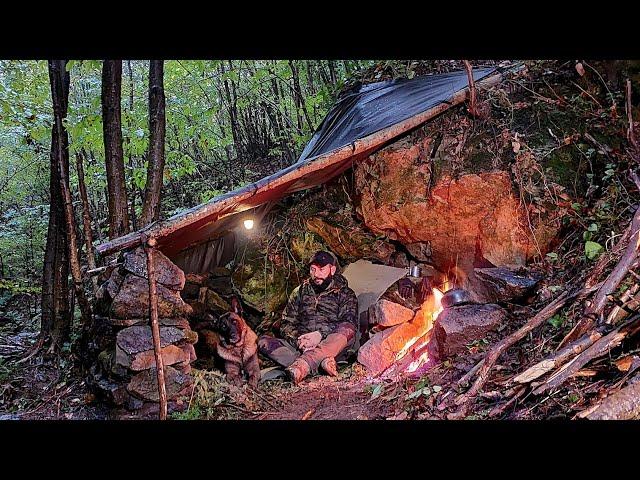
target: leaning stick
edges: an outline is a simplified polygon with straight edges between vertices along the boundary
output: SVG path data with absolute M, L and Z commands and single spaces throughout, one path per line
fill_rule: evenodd
M 161 344 L 158 317 L 158 307 L 156 283 L 156 277 L 154 269 L 154 257 L 156 242 L 155 238 L 150 238 L 146 241 L 145 248 L 147 259 L 147 272 L 149 288 L 149 312 L 152 334 L 155 358 L 160 407 L 159 416 L 159 420 L 165 420 L 167 416 L 167 399 L 163 360 L 161 353 Z
M 613 293 L 624 278 L 637 259 L 640 246 L 640 208 L 638 208 L 634 215 L 631 228 L 631 237 L 623 255 L 620 260 L 597 293 L 591 305 L 587 308 L 583 317 L 562 341 L 558 347 L 561 348 L 580 337 L 593 328 L 595 324 L 595 317 L 601 313 L 605 306 L 609 296 Z M 635 172 L 631 171 L 631 177 L 640 191 L 640 180 Z M 623 236 L 621 243 L 626 239 Z

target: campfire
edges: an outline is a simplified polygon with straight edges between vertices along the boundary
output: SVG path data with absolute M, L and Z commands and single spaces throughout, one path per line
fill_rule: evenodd
M 445 277 L 440 282 L 435 283 L 433 278 L 424 277 L 419 286 L 416 297 L 419 306 L 415 312 L 383 300 L 373 313 L 373 319 L 376 324 L 385 326 L 394 325 L 375 334 L 361 349 L 359 360 L 366 365 L 371 373 L 376 377 L 381 376 L 386 378 L 406 374 L 413 374 L 424 366 L 429 363 L 430 358 L 428 346 L 432 335 L 432 328 L 436 319 L 443 309 L 442 300 L 444 293 L 451 289 L 449 280 Z

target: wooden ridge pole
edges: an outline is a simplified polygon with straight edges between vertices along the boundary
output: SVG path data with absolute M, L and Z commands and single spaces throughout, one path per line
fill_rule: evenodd
M 160 405 L 159 416 L 159 420 L 165 420 L 167 416 L 167 397 L 163 361 L 161 353 L 161 345 L 158 316 L 158 307 L 156 281 L 156 277 L 154 267 L 154 255 L 157 242 L 153 237 L 149 238 L 142 234 L 141 242 L 144 244 L 147 260 L 147 272 L 149 288 L 149 313 L 153 342 L 156 365 L 157 379 Z

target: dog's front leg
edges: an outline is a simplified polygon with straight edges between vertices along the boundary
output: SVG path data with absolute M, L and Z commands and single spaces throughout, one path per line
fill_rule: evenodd
M 259 361 L 257 352 L 248 358 L 245 364 L 245 369 L 247 373 L 248 377 L 248 382 L 252 387 L 257 387 L 259 381 L 261 376 Z
M 241 365 L 239 363 L 227 360 L 225 362 L 225 370 L 228 382 L 236 386 L 240 386 L 242 383 Z

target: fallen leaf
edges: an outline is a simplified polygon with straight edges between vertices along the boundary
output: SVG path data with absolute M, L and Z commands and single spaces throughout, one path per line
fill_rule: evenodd
M 577 63 L 575 69 L 576 67 L 576 70 L 580 76 L 584 76 L 585 75 L 585 71 L 583 66 L 582 63 Z

